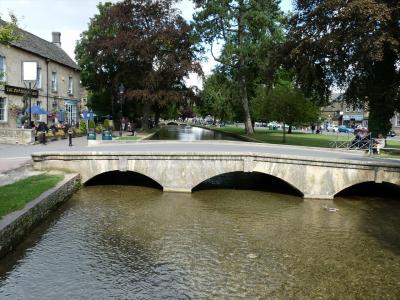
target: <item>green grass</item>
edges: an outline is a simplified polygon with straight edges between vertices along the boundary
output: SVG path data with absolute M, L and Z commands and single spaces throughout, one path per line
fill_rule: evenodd
M 389 148 L 399 148 L 400 150 L 400 141 L 396 140 L 387 140 L 386 147 Z
M 348 136 L 349 135 L 343 133 L 338 135 L 334 134 L 315 134 L 298 132 L 294 132 L 290 134 L 286 134 L 286 145 L 292 145 L 329 148 L 331 147 L 330 143 L 337 140 L 342 141 L 347 141 L 352 139 L 354 137 L 352 135 Z M 283 144 L 282 141 L 283 134 L 282 131 L 266 130 L 256 129 L 255 134 L 247 137 L 249 137 L 261 142 L 276 144 Z M 216 128 L 216 130 L 224 132 L 232 133 L 245 136 L 244 128 L 230 127 L 224 127 L 222 128 Z
M 141 138 L 137 136 L 122 136 L 124 137 L 120 137 L 115 140 L 119 140 L 124 141 L 134 140 L 138 140 Z
M 59 182 L 63 179 L 64 175 L 47 175 L 43 174 L 26 178 L 9 185 L 0 186 L 0 218 L 14 211 L 22 209 L 27 203 L 35 199 L 43 193 L 53 187 Z

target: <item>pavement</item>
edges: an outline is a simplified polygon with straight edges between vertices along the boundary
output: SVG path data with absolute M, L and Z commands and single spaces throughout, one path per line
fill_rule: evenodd
M 151 152 L 155 153 L 160 152 L 182 153 L 209 152 L 223 152 L 228 153 L 243 152 L 293 156 L 309 158 L 356 160 L 360 161 L 400 163 L 400 159 L 382 158 L 378 156 L 369 157 L 364 151 L 355 151 L 305 147 L 297 146 L 227 141 L 151 141 L 111 142 L 95 145 L 88 146 L 86 137 L 73 138 L 73 146 L 69 146 L 68 140 L 61 140 L 50 142 L 45 145 L 41 144 L 31 145 L 16 145 L 0 144 L 0 185 L 4 185 L 19 179 L 29 176 L 35 172 L 31 167 L 31 154 L 41 152 L 82 152 L 86 151 L 95 152 Z

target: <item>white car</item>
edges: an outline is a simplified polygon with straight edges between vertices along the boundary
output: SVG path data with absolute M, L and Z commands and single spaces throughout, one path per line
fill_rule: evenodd
M 338 132 L 338 126 L 331 126 L 333 125 L 329 126 L 328 125 L 327 130 L 329 132 Z

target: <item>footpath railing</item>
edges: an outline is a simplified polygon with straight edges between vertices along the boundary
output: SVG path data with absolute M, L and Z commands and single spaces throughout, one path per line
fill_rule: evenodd
M 353 139 L 349 139 L 345 141 L 341 140 L 331 141 L 329 144 L 331 148 L 339 149 L 354 150 L 367 150 L 371 156 L 374 149 L 378 151 L 379 153 L 379 146 L 377 142 L 372 138 L 371 134 L 369 134 L 364 137 L 363 137 L 356 135 Z

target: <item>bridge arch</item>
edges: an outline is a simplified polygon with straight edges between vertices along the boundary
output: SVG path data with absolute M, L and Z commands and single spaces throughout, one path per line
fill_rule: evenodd
M 192 192 L 206 189 L 227 188 L 241 189 L 258 190 L 276 192 L 298 196 L 304 196 L 300 190 L 286 181 L 276 176 L 275 176 L 261 172 L 252 172 L 234 171 L 232 172 L 223 172 L 208 178 L 198 183 L 192 188 Z
M 141 173 L 140 172 L 130 171 L 110 170 L 111 171 L 100 172 L 85 181 L 84 184 L 85 186 L 98 185 L 136 185 L 156 188 L 162 190 L 163 186 L 158 182 L 149 176 Z
M 370 197 L 371 196 L 375 197 L 396 198 L 396 199 L 400 198 L 400 184 L 396 183 L 386 182 L 377 183 L 374 181 L 368 180 L 370 181 L 362 181 L 354 184 L 350 184 L 343 188 L 334 195 L 334 197 L 349 196 L 366 196 Z

